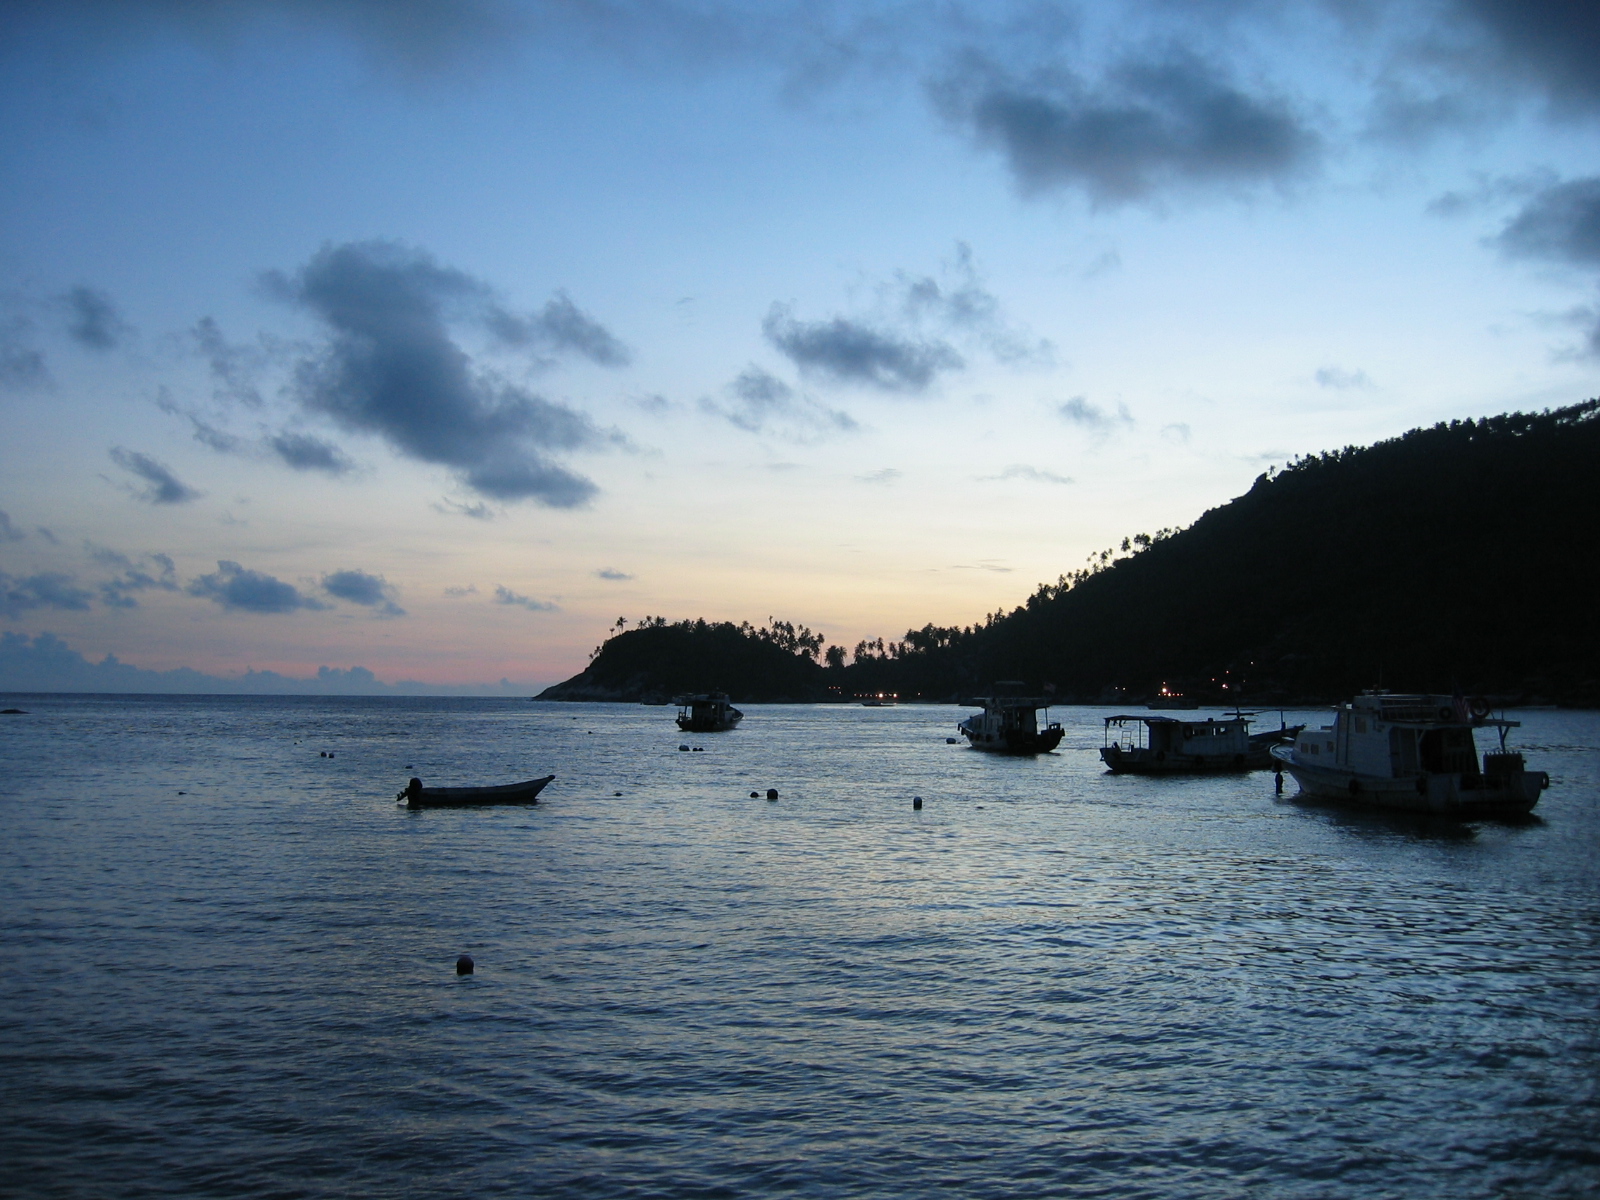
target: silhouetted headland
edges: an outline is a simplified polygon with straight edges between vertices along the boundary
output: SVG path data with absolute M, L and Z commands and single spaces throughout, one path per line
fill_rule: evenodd
M 1182 528 L 1135 535 L 1035 591 L 1024 603 L 966 628 L 925 625 L 896 642 L 862 641 L 850 657 L 805 628 L 771 620 L 767 627 L 650 618 L 631 631 L 621 621 L 583 673 L 542 693 L 540 699 L 640 701 L 684 691 L 723 690 L 737 701 L 817 701 L 886 692 L 936 701 L 971 697 L 997 678 L 1016 679 L 1063 702 L 1137 703 L 1169 687 L 1211 703 L 1278 704 L 1332 701 L 1371 686 L 1491 695 L 1505 702 L 1600 705 L 1600 634 L 1593 619 L 1593 563 L 1600 559 L 1600 399 L 1552 411 L 1442 423 L 1375 444 L 1309 456 L 1258 476 L 1249 491 Z

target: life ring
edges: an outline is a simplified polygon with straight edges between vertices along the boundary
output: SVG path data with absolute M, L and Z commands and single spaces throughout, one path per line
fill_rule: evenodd
M 1486 697 L 1478 696 L 1472 698 L 1469 702 L 1469 711 L 1474 718 L 1481 719 L 1488 716 L 1492 708 Z

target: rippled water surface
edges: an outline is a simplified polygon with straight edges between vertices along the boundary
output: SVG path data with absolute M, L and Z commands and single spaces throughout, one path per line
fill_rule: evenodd
M 1069 735 L 1056 755 L 1007 761 L 946 744 L 962 709 L 753 706 L 735 733 L 682 736 L 665 708 L 489 701 L 7 696 L 0 727 L 0 1193 L 29 1197 L 616 1196 L 1552 1197 L 1600 1192 L 1600 713 L 1522 712 L 1521 746 L 1554 780 L 1530 823 L 1451 823 L 1375 817 L 1274 796 L 1271 774 L 1155 781 L 1103 775 L 1096 754 L 1104 709 L 1055 709 Z M 537 808 L 406 811 L 392 797 L 412 773 L 438 784 L 502 781 L 557 774 Z M 454 975 L 460 952 L 476 957 L 476 975 Z

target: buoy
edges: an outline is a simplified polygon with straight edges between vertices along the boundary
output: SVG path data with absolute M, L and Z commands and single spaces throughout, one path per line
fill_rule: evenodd
M 750 798 L 759 798 L 759 793 L 756 791 L 751 791 L 749 794 Z
M 327 757 L 331 759 L 335 757 L 334 752 L 329 752 Z
M 921 810 L 923 807 L 923 799 L 919 796 L 915 796 L 913 799 L 912 806 L 914 810 Z
M 686 744 L 682 744 L 677 748 L 681 752 L 688 752 L 691 748 Z
M 319 757 L 327 758 L 327 753 L 324 751 L 319 752 Z
M 769 788 L 766 793 L 766 798 L 770 801 L 774 801 L 779 798 L 779 794 L 776 788 Z
M 474 973 L 475 965 L 473 958 L 467 954 L 463 954 L 458 957 L 456 964 L 456 972 L 458 975 L 469 975 Z
M 692 748 L 694 752 L 703 752 L 704 748 L 699 746 L 696 746 Z
M 948 737 L 945 739 L 947 744 L 958 744 L 958 739 L 953 737 Z
M 178 795 L 183 796 L 187 794 L 185 791 L 178 791 L 177 793 Z
M 1283 774 L 1280 772 L 1275 774 L 1275 794 L 1282 794 L 1284 787 Z
M 615 792 L 613 793 L 614 797 L 621 797 L 623 793 L 619 792 Z

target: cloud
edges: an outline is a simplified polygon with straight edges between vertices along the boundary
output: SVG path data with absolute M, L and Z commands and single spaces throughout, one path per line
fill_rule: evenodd
M 169 468 L 149 456 L 120 447 L 114 447 L 108 452 L 113 461 L 125 470 L 143 479 L 149 486 L 143 489 L 129 489 L 140 499 L 153 504 L 162 505 L 188 503 L 198 498 L 203 494 L 179 481 Z
M 1017 480 L 1063 485 L 1069 485 L 1075 483 L 1072 478 L 1023 464 L 1015 464 L 1008 467 L 998 474 L 990 476 L 979 477 L 979 482 L 993 482 Z
M 27 537 L 26 533 L 14 526 L 9 516 L 4 510 L 0 510 L 0 542 L 17 541 L 23 540 Z
M 58 299 L 68 313 L 67 332 L 70 338 L 81 346 L 100 351 L 113 349 L 126 337 L 134 331 L 123 319 L 107 293 L 78 284 Z
M 855 477 L 857 482 L 878 485 L 889 485 L 898 481 L 902 476 L 902 472 L 893 468 L 884 468 L 868 474 Z
M 455 598 L 461 598 L 472 595 L 478 594 L 478 590 L 474 584 L 470 584 L 465 586 L 447 586 L 444 590 L 444 595 Z
M 272 576 L 244 568 L 237 562 L 218 560 L 218 571 L 194 579 L 185 590 L 192 595 L 212 600 L 227 610 L 266 614 L 281 614 L 303 609 L 324 609 L 330 606 L 314 598 L 302 595 L 297 588 Z
M 797 321 L 785 305 L 775 303 L 761 326 L 769 341 L 805 373 L 817 375 L 838 383 L 868 385 L 888 392 L 924 392 L 941 372 L 963 368 L 966 364 L 953 347 L 940 340 L 917 341 L 843 318 L 812 322 Z
M 517 348 L 575 352 L 602 366 L 623 366 L 631 362 L 631 353 L 619 340 L 595 320 L 577 308 L 565 292 L 558 292 L 539 313 L 519 317 L 498 306 L 491 306 L 486 313 L 486 325 L 493 336 L 503 344 Z
M 234 677 L 210 676 L 186 667 L 159 671 L 124 663 L 108 652 L 100 662 L 91 662 L 53 633 L 44 632 L 31 639 L 20 633 L 0 632 L 0 691 L 177 694 L 316 694 L 497 695 L 526 696 L 538 690 L 539 685 L 502 679 L 496 684 L 434 684 L 406 681 L 384 684 L 369 669 L 355 665 L 346 669 L 323 666 L 311 677 L 286 676 L 276 672 L 251 670 Z
M 1190 424 L 1179 422 L 1165 425 L 1161 430 L 1161 437 L 1182 444 L 1188 444 L 1192 438 L 1192 430 Z
M 751 363 L 725 390 L 737 403 L 726 407 L 708 398 L 701 400 L 702 410 L 725 419 L 736 427 L 751 433 L 773 431 L 801 440 L 819 433 L 855 431 L 859 426 L 849 414 L 841 410 L 832 409 L 796 392 L 790 385 L 759 366 Z
M 252 408 L 260 408 L 264 402 L 254 377 L 272 356 L 270 350 L 264 346 L 255 347 L 229 343 L 214 319 L 206 316 L 189 333 L 201 355 L 206 359 L 213 381 L 213 397 L 221 403 L 236 403 Z
M 1521 174 L 1492 176 L 1477 172 L 1473 187 L 1442 193 L 1429 202 L 1425 209 L 1428 215 L 1448 218 L 1455 217 L 1545 190 L 1558 182 L 1558 177 L 1549 169 L 1535 169 Z
M 74 611 L 89 610 L 92 593 L 77 586 L 72 576 L 60 573 L 42 573 L 23 578 L 17 578 L 0 571 L 0 615 L 15 619 L 28 611 L 43 608 L 49 608 Z
M 609 581 L 630 581 L 636 579 L 634 575 L 610 568 L 596 570 L 594 573 L 597 578 Z
M 515 592 L 502 586 L 496 585 L 494 603 L 503 605 L 524 607 L 530 611 L 559 611 L 559 606 L 551 602 L 543 601 Z
M 914 325 L 932 319 L 982 345 L 1001 363 L 1012 364 L 1034 363 L 1047 364 L 1054 358 L 1054 346 L 1047 340 L 1036 341 L 1010 327 L 1002 315 L 998 298 L 981 284 L 969 244 L 957 242 L 955 261 L 945 266 L 943 282 L 931 276 L 916 276 L 901 272 L 897 277 L 903 291 L 901 309 Z
M 1488 33 L 1499 55 L 1500 66 L 1508 75 L 1529 81 L 1542 90 L 1557 108 L 1575 111 L 1600 109 L 1600 71 L 1595 70 L 1600 58 L 1600 10 L 1588 0 L 1456 0 L 1454 8 Z
M 478 368 L 450 334 L 450 321 L 493 327 L 497 309 L 487 286 L 463 272 L 439 265 L 430 255 L 392 242 L 374 241 L 326 246 L 292 277 L 269 276 L 271 290 L 315 314 L 329 334 L 322 350 L 298 362 L 294 388 L 305 410 L 327 416 L 344 429 L 378 435 L 406 457 L 451 468 L 466 487 L 490 499 L 507 502 L 531 499 L 554 508 L 585 505 L 598 490 L 591 481 L 548 460 L 547 453 L 601 447 L 609 441 L 582 413 L 542 398 Z
M 295 34 L 329 32 L 348 40 L 376 66 L 416 80 L 481 66 L 485 58 L 498 54 L 529 25 L 518 5 L 494 0 L 231 0 L 227 3 L 196 3 L 192 0 L 54 0 L 48 5 L 7 5 L 0 9 L 0 31 L 17 38 L 31 26 L 49 29 L 52 24 L 87 43 L 112 47 L 131 46 L 172 30 L 206 50 L 223 52 L 255 35 L 287 27 Z
M 347 473 L 355 467 L 351 460 L 334 444 L 311 435 L 286 431 L 270 436 L 267 440 L 268 447 L 287 465 L 299 471 L 315 470 L 338 476 Z
M 48 390 L 54 385 L 43 354 L 31 345 L 32 323 L 24 317 L 12 317 L 0 323 L 0 387 L 21 392 Z
M 1590 176 L 1555 185 L 1536 195 L 1506 226 L 1495 240 L 1503 252 L 1514 257 L 1542 260 L 1591 269 L 1600 268 L 1600 176 Z M 1600 321 L 1596 321 L 1588 334 L 1589 352 L 1600 356 Z M 1593 311 L 1583 310 L 1586 321 L 1594 318 Z
M 1507 225 L 1496 240 L 1501 249 L 1512 256 L 1541 259 L 1581 266 L 1600 266 L 1600 176 L 1592 176 L 1554 185 L 1539 193 Z
M 1056 412 L 1064 420 L 1102 434 L 1110 433 L 1117 426 L 1129 426 L 1133 424 L 1133 419 L 1126 406 L 1119 403 L 1116 414 L 1109 414 L 1101 408 L 1088 402 L 1084 396 L 1076 396 L 1056 406 Z
M 374 609 L 379 614 L 385 616 L 405 616 L 405 610 L 394 601 L 394 588 L 382 577 L 369 574 L 359 570 L 342 570 L 322 576 L 322 588 L 329 594 L 339 599 Z
M 90 558 L 98 564 L 121 571 L 119 575 L 98 584 L 102 602 L 109 607 L 126 609 L 140 607 L 133 594 L 153 589 L 174 592 L 179 590 L 174 562 L 169 556 L 159 553 L 144 556 L 137 561 L 117 551 L 87 543 L 86 548 Z
M 1128 60 L 1108 73 L 1097 89 L 1065 69 L 1042 70 L 1023 80 L 1014 78 L 978 59 L 932 87 L 934 101 L 947 118 L 971 131 L 980 143 L 999 148 L 1023 193 L 1034 194 L 1061 188 L 1080 188 L 1097 207 L 1109 207 L 1145 200 L 1178 187 L 1281 184 L 1311 168 L 1319 156 L 1320 139 L 1279 96 L 1253 96 L 1234 86 L 1224 70 L 1189 53 L 1176 51 L 1161 57 Z
M 1317 369 L 1313 375 L 1318 386 L 1329 389 L 1342 390 L 1358 389 L 1363 390 L 1372 390 L 1376 385 L 1364 370 L 1349 371 L 1339 366 L 1328 366 Z

